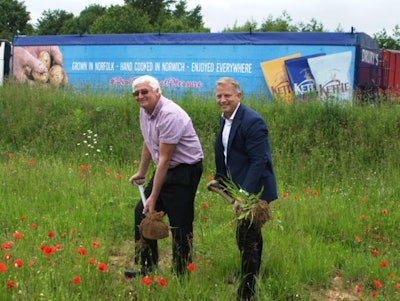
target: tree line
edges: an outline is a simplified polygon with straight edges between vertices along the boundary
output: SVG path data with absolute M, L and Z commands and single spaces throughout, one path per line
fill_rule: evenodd
M 52 10 L 45 10 L 35 24 L 31 23 L 30 15 L 23 1 L 13 0 L 0 0 L 0 38 L 12 41 L 13 35 L 53 35 L 76 34 L 106 34 L 162 32 L 166 33 L 199 32 L 210 32 L 210 28 L 206 27 L 203 20 L 202 9 L 199 5 L 189 11 L 186 0 L 125 0 L 123 5 L 112 5 L 108 7 L 97 4 L 88 5 L 77 17 L 72 13 L 60 9 Z M 307 22 L 294 23 L 292 17 L 284 10 L 281 15 L 277 17 L 269 16 L 259 24 L 251 18 L 243 24 L 234 23 L 231 27 L 226 27 L 221 31 L 225 32 L 324 32 L 329 31 L 323 24 L 314 18 Z M 396 25 L 391 34 L 384 28 L 373 36 L 380 48 L 400 50 L 400 26 Z M 334 32 L 344 32 L 339 23 Z

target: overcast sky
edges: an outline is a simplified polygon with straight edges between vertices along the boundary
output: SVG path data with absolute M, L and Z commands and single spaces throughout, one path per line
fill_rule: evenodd
M 239 26 L 250 20 L 254 20 L 259 25 L 271 15 L 274 19 L 280 17 L 285 10 L 293 20 L 292 25 L 300 22 L 307 23 L 314 18 L 331 32 L 340 27 L 345 31 L 350 31 L 352 25 L 359 32 L 364 32 L 370 35 L 380 32 L 384 27 L 391 36 L 396 25 L 400 25 L 400 5 L 398 0 L 338 0 L 334 1 L 318 0 L 203 0 L 187 0 L 187 9 L 191 11 L 197 4 L 202 7 L 203 20 L 206 27 L 210 28 L 212 32 L 220 32 L 226 27 L 233 27 L 236 21 Z M 73 13 L 76 17 L 86 7 L 95 3 L 103 6 L 124 5 L 124 0 L 25 0 L 24 2 L 34 24 L 44 11 L 58 9 Z

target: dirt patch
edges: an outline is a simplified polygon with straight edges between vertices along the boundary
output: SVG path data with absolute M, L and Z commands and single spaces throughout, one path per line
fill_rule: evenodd
M 135 242 L 132 240 L 125 240 L 123 244 L 110 255 L 108 259 L 109 261 L 109 266 L 114 268 L 118 270 L 133 269 L 138 268 L 134 263 L 134 254 Z M 168 240 L 159 241 L 159 265 L 161 269 L 170 267 L 172 258 L 171 248 L 170 243 L 166 241 Z
M 346 287 L 343 283 L 343 279 L 338 275 L 336 275 L 332 280 L 331 284 L 331 288 L 317 292 L 314 292 L 311 294 L 314 301 L 324 300 L 341 301 L 355 301 L 360 300 L 362 299 L 358 297 L 355 292 L 350 290 L 351 289 L 346 289 Z

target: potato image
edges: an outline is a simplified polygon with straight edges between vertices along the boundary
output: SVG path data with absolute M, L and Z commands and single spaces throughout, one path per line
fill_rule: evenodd
M 35 71 L 32 71 L 32 75 L 35 81 L 39 81 L 43 83 L 47 83 L 49 79 L 49 72 L 40 73 Z
M 41 51 L 38 57 L 39 60 L 44 63 L 44 64 L 48 71 L 49 70 L 51 66 L 51 57 L 49 53 L 50 52 L 45 51 Z
M 49 73 L 49 78 L 50 84 L 55 88 L 57 88 L 61 85 L 59 84 L 64 84 L 64 80 L 66 77 L 65 72 L 62 66 L 58 65 L 54 65 L 50 68 Z

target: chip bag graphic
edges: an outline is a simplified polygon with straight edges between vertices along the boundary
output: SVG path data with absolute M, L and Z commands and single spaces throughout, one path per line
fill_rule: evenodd
M 280 98 L 285 102 L 290 103 L 292 100 L 292 90 L 289 81 L 285 66 L 285 60 L 287 60 L 300 57 L 302 54 L 299 53 L 263 62 L 260 63 L 263 74 L 267 85 L 269 89 L 272 96 Z

